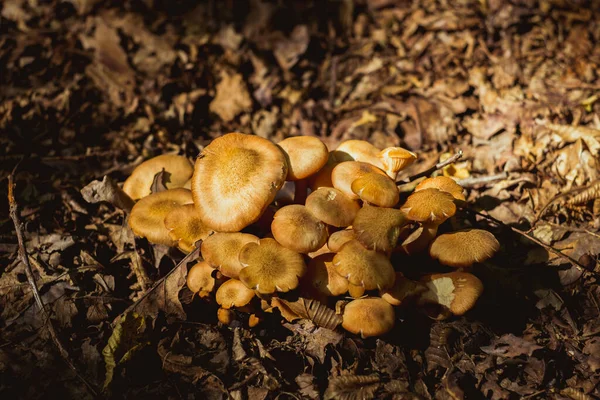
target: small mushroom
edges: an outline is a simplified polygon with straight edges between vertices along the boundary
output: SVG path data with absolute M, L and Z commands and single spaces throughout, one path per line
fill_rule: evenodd
M 301 289 L 310 296 L 323 297 L 338 296 L 348 291 L 348 280 L 334 271 L 333 260 L 335 254 L 334 253 L 323 254 L 311 259 L 308 265 L 306 274 L 301 281 Z
M 351 240 L 342 246 L 341 250 L 334 257 L 333 262 L 336 272 L 347 279 L 351 285 L 357 286 L 356 290 L 350 294 L 354 297 L 360 297 L 367 290 L 377 289 L 382 290 L 389 288 L 394 284 L 395 273 L 391 263 L 388 258 L 384 254 L 368 249 L 363 246 L 356 240 Z M 362 287 L 362 294 L 360 288 L 360 287 Z
M 218 288 L 215 297 L 217 302 L 223 309 L 229 309 L 234 307 L 239 308 L 248 305 L 255 296 L 255 292 L 251 289 L 247 288 L 242 282 L 236 279 L 229 279 Z
M 187 253 L 191 252 L 195 247 L 195 243 L 199 240 L 205 240 L 213 231 L 204 224 L 199 215 L 194 204 L 186 204 L 170 211 L 166 216 L 164 220 L 164 224 L 168 231 L 171 238 L 176 242 L 178 247 L 183 251 Z
M 152 194 L 140 199 L 134 206 L 131 211 L 128 222 L 133 232 L 138 236 L 147 238 L 150 242 L 170 246 L 174 246 L 178 243 L 172 239 L 164 223 L 165 218 L 170 212 L 183 205 L 192 203 L 192 196 L 190 191 L 186 189 L 178 188 Z
M 163 170 L 165 171 L 165 185 L 168 189 L 172 189 L 184 187 L 185 183 L 191 178 L 193 171 L 193 167 L 190 162 L 186 157 L 170 154 L 164 154 L 145 161 L 135 168 L 132 173 L 126 180 L 123 185 L 123 190 L 135 201 L 151 194 L 151 187 L 155 177 L 159 173 Z
M 327 239 L 327 229 L 325 224 L 310 213 L 304 205 L 290 205 L 281 208 L 275 214 L 271 227 L 272 234 L 276 241 L 285 247 L 299 253 L 308 253 L 316 251 L 326 243 Z
M 492 257 L 499 248 L 499 243 L 492 233 L 486 230 L 474 229 L 467 229 L 459 231 L 443 234 L 437 237 L 431 244 L 429 251 L 431 257 L 438 260 L 442 264 L 457 268 L 466 268 L 471 266 L 475 263 L 482 262 Z
M 258 243 L 259 238 L 251 234 L 235 232 L 236 233 L 215 233 L 204 240 L 201 245 L 201 253 L 203 258 L 211 265 L 218 270 L 225 276 L 232 278 L 239 279 L 239 272 L 243 267 L 240 263 L 238 257 L 240 250 L 248 243 Z
M 369 173 L 373 173 L 385 175 L 385 172 L 369 163 L 354 161 L 347 161 L 339 164 L 332 170 L 331 179 L 334 187 L 339 190 L 351 199 L 356 200 L 360 197 L 352 191 L 351 184 L 357 179 Z
M 442 307 L 441 312 L 432 316 L 438 319 L 444 319 L 450 313 L 459 316 L 464 314 L 474 306 L 477 300 L 483 291 L 483 284 L 478 278 L 469 273 L 456 271 L 456 272 L 441 274 L 433 274 L 423 277 L 421 281 L 425 284 L 427 290 L 421 294 L 418 300 L 418 305 L 438 305 Z
M 327 163 L 315 174 L 311 176 L 308 180 L 310 189 L 314 191 L 321 187 L 333 187 L 331 176 L 333 170 L 339 163 L 353 160 L 349 155 L 343 152 L 331 151 L 329 154 Z
M 415 192 L 417 192 L 424 189 L 431 188 L 437 189 L 451 194 L 456 200 L 464 201 L 465 197 L 463 191 L 464 191 L 463 187 L 458 184 L 451 178 L 444 176 L 436 176 L 438 177 L 428 178 L 419 183 L 415 188 Z
M 369 249 L 384 252 L 392 251 L 396 246 L 402 229 L 408 222 L 406 215 L 401 211 L 396 209 L 370 206 L 365 204 L 357 214 L 353 223 L 353 229 L 356 239 L 364 246 Z
M 316 137 L 305 136 L 289 137 L 281 141 L 278 145 L 283 150 L 287 157 L 288 167 L 288 172 L 286 180 L 295 182 L 295 191 L 294 202 L 301 205 L 305 202 L 308 183 L 307 178 L 317 173 L 327 163 L 329 154 L 327 147 L 321 140 Z
M 380 150 L 368 141 L 351 139 L 341 142 L 336 151 L 340 153 L 346 153 L 352 160 L 362 162 L 368 163 L 383 170 L 383 165 L 382 161 L 379 157 Z
M 214 140 L 204 149 L 196 161 L 192 182 L 192 190 L 194 201 L 202 219 L 210 228 L 220 232 L 236 232 L 257 221 L 274 198 L 285 181 L 288 169 L 286 158 L 282 150 L 270 141 L 261 137 L 236 133 L 229 133 Z
M 399 191 L 394 181 L 387 176 L 377 173 L 368 173 L 353 181 L 351 185 L 352 191 L 362 200 L 371 204 L 382 207 L 393 207 L 399 202 Z
M 205 261 L 200 261 L 193 266 L 188 272 L 186 280 L 187 286 L 194 293 L 198 293 L 200 298 L 207 297 L 211 293 L 215 286 L 215 279 L 212 275 L 214 269 Z
M 395 320 L 395 313 L 393 307 L 387 302 L 380 298 L 365 298 L 363 299 L 357 299 L 350 302 L 344 307 L 342 327 L 346 330 L 355 334 L 359 334 L 364 338 L 383 335 L 388 332 L 393 328 Z
M 236 320 L 234 311 L 230 309 L 219 308 L 217 311 L 217 318 L 219 322 L 225 325 L 230 325 Z
M 434 223 L 424 223 L 411 233 L 402 243 L 401 247 L 404 252 L 409 255 L 415 254 L 425 250 L 435 237 L 437 233 L 439 225 Z
M 429 188 L 415 192 L 409 196 L 407 200 L 401 208 L 402 211 L 405 212 L 410 220 L 422 222 L 430 222 L 438 225 L 455 214 L 456 210 L 454 199 L 451 194 L 433 188 Z
M 414 281 L 407 278 L 400 272 L 396 272 L 395 283 L 391 288 L 381 292 L 381 298 L 394 306 L 399 306 L 406 301 L 417 297 L 427 289 L 425 285 L 420 282 Z
M 399 171 L 400 171 L 408 166 L 417 159 L 417 155 L 410 151 L 400 147 L 388 147 L 380 152 L 378 156 L 383 166 L 383 169 L 391 179 L 396 180 Z
M 332 252 L 337 253 L 346 242 L 356 239 L 353 228 L 349 226 L 349 228 L 332 233 L 329 237 L 327 244 L 328 249 Z
M 329 225 L 337 227 L 346 227 L 351 225 L 360 207 L 358 203 L 350 199 L 337 189 L 322 187 L 311 193 L 306 200 L 306 207 L 310 213 L 320 220 Z
M 267 238 L 260 239 L 258 243 L 248 243 L 242 248 L 239 254 L 239 261 L 243 267 L 239 274 L 241 281 L 248 287 L 255 290 L 259 293 L 264 294 L 274 293 L 275 291 L 282 292 L 286 292 L 295 288 L 298 286 L 299 278 L 305 274 L 306 268 L 303 258 L 300 254 L 293 251 L 282 246 L 273 239 Z

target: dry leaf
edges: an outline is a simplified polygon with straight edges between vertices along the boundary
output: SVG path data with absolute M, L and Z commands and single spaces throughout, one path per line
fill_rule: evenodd
M 107 202 L 118 208 L 129 212 L 135 203 L 117 184 L 115 181 L 108 176 L 104 176 L 102 181 L 95 180 L 90 183 L 81 190 L 82 197 L 89 203 Z
M 537 350 L 543 349 L 543 347 L 517 336 L 510 334 L 506 334 L 501 337 L 494 340 L 491 345 L 481 347 L 482 351 L 491 355 L 512 358 L 518 357 L 524 355 L 532 356 L 533 352 Z
M 245 83 L 241 74 L 231 75 L 223 70 L 221 73 L 221 80 L 216 87 L 216 95 L 209 107 L 210 111 L 216 113 L 223 121 L 228 122 L 232 120 L 239 114 L 245 111 L 250 111 L 252 107 L 252 102 Z

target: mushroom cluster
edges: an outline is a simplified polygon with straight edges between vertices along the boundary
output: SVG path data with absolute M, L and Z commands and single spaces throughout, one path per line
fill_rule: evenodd
M 272 300 L 299 297 L 327 304 L 349 297 L 354 299 L 339 306 L 342 328 L 365 337 L 382 335 L 391 330 L 395 320 L 394 308 L 410 302 L 419 306 L 435 319 L 461 314 L 472 308 L 483 289 L 481 281 L 467 270 L 475 264 L 487 260 L 499 249 L 499 243 L 489 231 L 470 229 L 437 235 L 439 226 L 453 216 L 465 200 L 462 187 L 450 178 L 439 176 L 423 180 L 402 204 L 396 181 L 398 173 L 417 158 L 415 154 L 398 146 L 381 150 L 363 140 L 347 140 L 332 152 L 316 137 L 290 137 L 276 144 L 262 137 L 231 132 L 214 140 L 203 149 L 193 168 L 185 158 L 176 156 L 159 156 L 140 165 L 125 183 L 124 190 L 138 201 L 132 209 L 129 224 L 136 235 L 147 238 L 151 242 L 177 247 L 188 253 L 199 243 L 203 260 L 190 269 L 187 280 L 188 288 L 201 297 L 214 296 L 219 305 L 218 320 L 230 324 L 237 314 L 234 310 L 250 313 L 249 326 L 259 323 L 263 311 L 272 311 L 281 302 Z M 390 260 L 397 253 L 405 257 L 426 251 L 439 263 L 455 269 L 447 273 L 423 273 L 419 279 L 409 279 L 403 275 L 403 266 Z M 168 178 L 165 190 L 150 194 L 156 175 L 160 173 Z

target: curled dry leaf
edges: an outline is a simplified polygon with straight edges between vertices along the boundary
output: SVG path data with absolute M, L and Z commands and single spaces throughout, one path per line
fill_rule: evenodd
M 335 311 L 327 307 L 316 300 L 301 298 L 295 301 L 289 301 L 275 297 L 272 301 L 272 305 L 276 306 L 287 321 L 291 322 L 302 318 L 311 320 L 316 325 L 333 330 L 342 323 L 342 317 L 334 312 Z
M 107 202 L 120 209 L 129 212 L 135 203 L 117 184 L 113 179 L 105 175 L 102 181 L 95 180 L 90 183 L 80 190 L 84 199 L 89 203 Z

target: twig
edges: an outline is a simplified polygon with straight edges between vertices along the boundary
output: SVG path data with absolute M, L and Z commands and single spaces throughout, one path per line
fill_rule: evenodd
M 484 184 L 489 184 L 489 183 L 508 178 L 508 172 L 504 172 L 494 175 L 490 175 L 475 177 L 471 177 L 467 178 L 457 181 L 458 184 L 463 187 L 473 187 Z
M 252 380 L 258 376 L 261 372 L 259 369 L 255 370 L 247 376 L 247 377 L 231 386 L 228 390 L 229 392 L 234 391 L 240 389 L 245 386 Z
M 396 184 L 403 184 L 411 182 L 422 177 L 430 175 L 431 173 L 455 162 L 461 158 L 463 154 L 462 150 L 458 150 L 458 152 L 451 157 L 444 161 L 438 163 L 432 167 L 426 170 L 414 175 L 398 181 L 396 181 Z
M 524 237 L 542 247 L 546 250 L 566 260 L 574 266 L 583 272 L 589 272 L 599 276 L 595 271 L 591 271 L 583 265 L 576 260 L 551 246 L 544 243 L 538 239 L 531 235 L 526 232 L 512 226 L 508 225 L 501 221 L 487 214 L 482 213 L 478 211 L 465 207 L 464 210 L 468 212 L 473 213 L 495 223 L 516 233 Z
M 195 249 L 188 254 L 170 271 L 166 275 L 161 278 L 148 290 L 141 296 L 123 312 L 113 320 L 113 326 L 116 321 L 120 321 L 121 317 L 126 314 L 132 311 L 147 297 L 152 293 L 172 274 L 184 265 L 190 260 L 198 256 L 200 251 L 200 241 L 198 241 Z
M 8 191 L 9 213 L 15 228 L 18 245 L 18 251 L 19 257 L 24 265 L 27 279 L 30 286 L 36 303 L 45 321 L 47 321 L 46 328 L 47 328 L 51 338 L 58 350 L 60 355 L 68 366 L 87 388 L 94 397 L 97 396 L 97 392 L 91 383 L 86 380 L 78 371 L 74 364 L 70 360 L 69 354 L 60 341 L 49 316 L 42 301 L 32 269 L 26 249 L 22 230 L 22 226 L 18 212 L 18 205 L 14 196 L 14 176 L 18 163 L 8 177 Z

